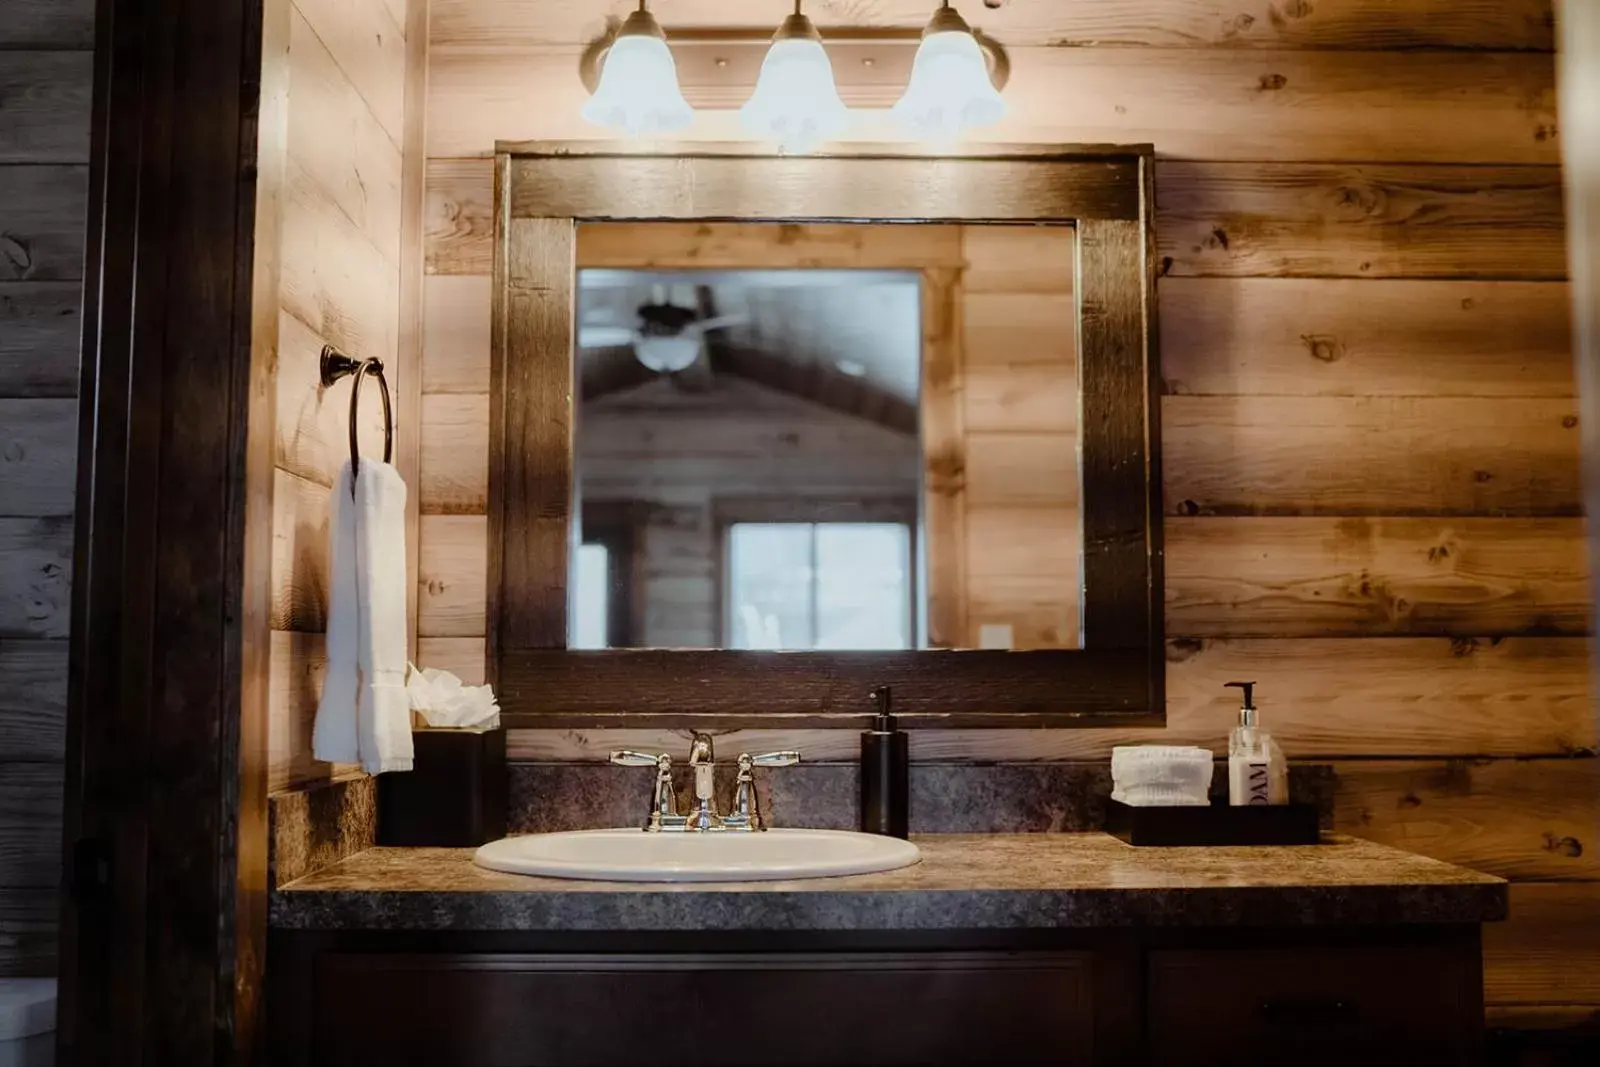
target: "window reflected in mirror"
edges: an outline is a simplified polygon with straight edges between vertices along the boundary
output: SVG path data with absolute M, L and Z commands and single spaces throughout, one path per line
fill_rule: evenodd
M 577 493 L 569 593 L 569 644 L 575 648 L 637 647 L 808 650 L 1080 647 L 1081 586 L 1073 233 L 1068 227 L 862 226 L 864 258 L 893 262 L 895 269 L 806 269 L 789 266 L 797 225 L 743 226 L 750 269 L 665 270 L 612 267 L 579 269 L 575 358 L 579 392 L 574 449 Z M 883 254 L 897 239 L 909 249 L 931 250 L 924 265 L 913 251 Z

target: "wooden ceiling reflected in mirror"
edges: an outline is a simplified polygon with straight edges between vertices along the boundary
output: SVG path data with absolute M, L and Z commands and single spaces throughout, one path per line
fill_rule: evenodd
M 919 158 L 896 148 L 839 158 L 747 156 L 707 147 L 668 157 L 598 146 L 502 145 L 497 174 L 497 242 L 491 423 L 489 668 L 511 725 L 855 725 L 867 715 L 866 689 L 892 683 L 909 726 L 1156 725 L 1163 722 L 1159 492 L 1149 150 L 1099 147 Z

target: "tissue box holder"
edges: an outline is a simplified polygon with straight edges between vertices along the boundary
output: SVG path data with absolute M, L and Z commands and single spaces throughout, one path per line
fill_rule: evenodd
M 1294 804 L 1267 806 L 1234 806 L 1212 802 L 1210 806 L 1134 807 L 1107 798 L 1104 830 L 1131 845 L 1160 847 L 1253 845 L 1302 845 L 1319 843 L 1319 810 L 1314 804 Z
M 480 845 L 506 836 L 508 777 L 506 763 L 506 736 L 503 728 L 487 729 L 418 728 L 413 731 L 414 759 L 412 772 L 385 773 L 377 777 L 378 822 L 377 843 L 383 846 L 412 847 L 464 847 Z

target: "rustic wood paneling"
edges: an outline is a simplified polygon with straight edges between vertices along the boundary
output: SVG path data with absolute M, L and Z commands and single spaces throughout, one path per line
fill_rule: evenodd
M 0 678 L 5 679 L 0 696 L 0 976 L 54 974 L 56 964 L 57 886 L 60 882 L 67 670 L 66 638 L 70 622 L 79 330 L 91 91 L 95 5 L 89 0 L 16 0 L 0 10 Z
M 421 550 L 418 579 L 419 591 L 418 628 L 420 637 L 477 637 L 486 634 L 485 614 L 487 563 L 487 518 L 482 515 L 425 515 L 420 522 Z
M 16 640 L 0 636 L 0 675 L 6 682 L 0 689 L 0 752 L 4 759 L 47 762 L 63 760 L 65 739 L 67 648 L 64 640 Z
M 394 148 L 401 146 L 405 126 L 406 48 L 404 9 L 406 0 L 394 0 L 394 5 L 357 0 L 295 0 L 294 7 L 341 70 L 342 76 L 380 122 Z M 294 111 L 315 104 L 301 98 L 299 84 L 291 85 L 291 123 L 295 122 Z M 294 57 L 298 73 L 299 57 Z M 297 42 L 290 51 L 301 47 Z M 346 147 L 356 149 L 354 142 Z
M 271 623 L 274 630 L 323 633 L 327 619 L 329 583 L 330 488 L 304 479 L 281 468 L 275 472 L 273 495 L 272 600 Z
M 286 152 L 392 265 L 398 262 L 401 209 L 400 150 L 397 145 L 398 130 L 392 135 L 369 106 L 367 100 L 297 6 L 290 19 L 290 101 Z M 308 5 L 314 13 L 351 13 L 364 10 L 368 19 L 387 22 L 387 16 L 380 7 L 343 0 Z M 390 28 L 380 26 L 377 30 L 350 34 L 350 41 L 382 42 L 388 29 L 390 39 L 403 49 L 403 39 Z
M 330 764 L 312 758 L 312 734 L 325 663 L 324 636 L 320 633 L 294 633 L 274 630 L 271 636 L 269 659 L 271 677 L 270 690 L 272 705 L 268 738 L 268 787 L 270 792 L 278 792 L 360 771 L 358 765 Z
M 1600 1004 L 1600 904 L 1600 885 L 1589 883 L 1515 884 L 1511 887 L 1509 920 L 1486 925 L 1483 934 L 1486 998 L 1490 1004 L 1584 1003 Z
M 88 50 L 93 48 L 95 5 L 93 0 L 8 0 L 4 18 L 0 20 L 0 49 L 71 49 Z
M 1319 0 L 1315 3 L 1284 3 L 1271 0 L 1082 0 L 1066 5 L 1053 0 L 1010 0 L 1002 6 L 967 11 L 970 21 L 1009 45 L 1142 45 L 1164 47 L 1367 49 L 1371 48 L 1550 49 L 1552 45 L 1550 6 L 1545 0 Z M 484 50 L 542 44 L 586 42 L 602 29 L 605 16 L 624 17 L 634 5 L 626 0 L 434 0 L 433 42 L 438 48 L 467 47 Z M 820 29 L 863 25 L 922 29 L 931 13 L 927 0 L 871 0 L 867 4 L 837 0 L 823 0 L 807 5 L 807 13 Z M 791 10 L 788 0 L 749 0 L 732 8 L 722 0 L 675 0 L 662 16 L 666 26 L 744 28 L 775 25 Z
M 1241 676 L 1258 679 L 1263 715 L 1282 744 L 1298 758 L 1330 759 L 1353 755 L 1430 757 L 1592 753 L 1597 729 L 1589 709 L 1588 644 L 1582 639 L 1548 638 L 1460 641 L 1409 638 L 1179 641 L 1168 642 L 1168 727 L 1158 735 L 1163 743 L 1202 745 L 1222 752 L 1237 718 L 1237 694 L 1222 683 Z M 911 732 L 913 759 L 930 762 L 1017 762 L 1107 759 L 1113 745 L 1150 743 L 1149 730 L 926 730 Z M 602 731 L 518 730 L 510 735 L 510 758 L 537 761 L 603 761 L 612 749 L 675 750 L 686 735 L 682 730 L 643 729 Z M 848 762 L 859 758 L 857 737 L 849 730 L 736 730 L 717 739 L 725 750 L 799 749 L 810 762 Z M 440 651 L 464 663 L 482 659 L 481 638 L 442 643 Z
M 423 290 L 425 303 L 422 369 L 424 394 L 484 393 L 489 382 L 490 318 L 492 279 L 485 275 L 436 275 L 425 278 Z
M 577 261 L 580 268 L 667 269 L 749 269 L 754 263 L 770 269 L 896 269 L 919 270 L 933 267 L 960 268 L 964 262 L 962 228 L 954 226 L 867 227 L 845 224 L 788 225 L 781 227 L 775 240 L 771 224 L 723 223 L 709 226 L 699 223 L 658 223 L 646 226 L 629 223 L 592 223 L 578 226 Z
M 1565 283 L 1404 280 L 1168 277 L 1160 286 L 1163 373 L 1168 391 L 1176 394 L 1266 396 L 1389 396 L 1570 397 L 1575 395 L 1568 287 Z
M 86 51 L 56 50 L 48 51 L 5 51 L 0 66 L 0 163 L 87 163 L 89 154 L 89 120 L 92 74 L 92 54 Z
M 1158 232 L 1165 275 L 1423 277 L 1560 279 L 1566 273 L 1560 176 L 1556 167 L 1340 166 L 1295 163 L 1238 165 L 1168 160 L 1158 168 Z M 1327 157 L 1307 144 L 1307 156 Z
M 321 387 L 318 368 L 323 339 L 292 315 L 279 313 L 275 462 L 279 467 L 307 481 L 330 487 L 342 463 L 349 458 L 348 434 L 350 386 L 347 381 L 330 388 Z M 364 388 L 359 436 L 363 456 L 381 456 L 383 443 L 382 406 L 376 388 Z
M 0 399 L 0 517 L 70 515 L 73 507 L 77 446 L 76 422 L 77 402 L 64 399 Z
M 70 517 L 0 518 L 0 591 L 0 639 L 65 638 L 69 632 L 71 597 L 70 593 L 73 531 Z
M 1216 160 L 1305 160 L 1514 163 L 1555 163 L 1558 159 L 1551 56 L 1542 54 L 1417 52 L 1397 63 L 1389 54 L 1324 51 L 1256 51 L 1242 55 L 1219 50 L 1014 48 L 1007 96 L 1014 104 L 1007 117 L 984 133 L 987 140 L 1035 144 L 1156 143 L 1171 157 Z M 439 50 L 430 64 L 430 157 L 488 156 L 497 139 L 594 139 L 603 133 L 580 118 L 586 90 L 575 75 L 581 46 L 569 45 L 492 52 Z M 680 69 L 687 99 L 705 108 L 683 135 L 692 140 L 740 139 L 736 108 L 748 96 L 750 84 L 714 67 L 707 56 L 703 66 Z M 841 87 L 848 103 L 880 109 L 892 104 L 902 87 L 887 85 L 859 91 L 847 80 Z M 863 116 L 850 137 L 878 141 L 901 135 L 881 114 Z
M 393 359 L 398 329 L 398 271 L 337 206 L 303 167 L 291 158 L 287 168 L 287 184 L 282 229 L 282 307 L 320 337 L 355 358 L 380 357 Z
M 1507 878 L 1522 880 L 1596 880 L 1600 875 L 1596 836 L 1600 820 L 1600 761 L 1593 759 L 1457 761 L 1444 762 L 1350 761 L 1336 765 L 1335 828 Z
M 486 674 L 485 641 L 483 637 L 430 637 L 418 639 L 417 665 L 422 668 L 435 668 L 452 671 L 467 685 L 480 685 L 484 683 Z
M 84 207 L 87 194 L 87 167 L 81 166 L 0 166 L 0 281 L 27 280 L 75 280 L 83 276 Z
M 1356 278 L 1417 277 L 1559 279 L 1566 275 L 1560 173 L 1555 167 L 1474 167 L 1223 162 L 1201 163 L 1165 159 L 1157 163 L 1157 231 L 1167 276 L 1346 276 Z M 490 160 L 435 158 L 429 164 L 428 196 L 429 272 L 441 274 L 490 274 L 491 207 Z M 984 258 L 990 262 L 1016 264 L 1009 270 L 979 270 L 973 277 L 980 289 L 1031 288 L 1071 292 L 1070 278 L 1064 285 L 1022 267 L 1039 259 L 1038 255 Z M 997 231 L 989 240 L 1023 242 L 1029 234 Z
M 1169 515 L 1220 514 L 1456 514 L 1575 515 L 1580 513 L 1578 408 L 1575 400 L 1532 398 L 1294 397 L 1263 399 L 1227 397 L 1167 396 L 1162 403 L 1165 509 Z
M 1167 630 L 1170 636 L 1341 636 L 1421 634 L 1466 635 L 1528 633 L 1584 633 L 1590 624 L 1583 520 L 1355 518 L 1168 518 L 1166 522 Z
M 423 515 L 486 515 L 489 454 L 487 421 L 489 412 L 489 397 L 485 394 L 425 394 L 421 410 L 420 501 Z
M 78 338 L 81 285 L 75 282 L 0 282 L 0 395 L 39 398 L 66 398 L 76 396 L 78 372 Z
M 60 848 L 62 829 L 63 775 L 60 762 L 0 762 L 0 888 L 41 887 L 53 889 L 61 882 Z
M 57 959 L 57 927 L 61 904 L 55 891 L 38 887 L 0 888 L 0 977 L 52 975 L 56 973 Z

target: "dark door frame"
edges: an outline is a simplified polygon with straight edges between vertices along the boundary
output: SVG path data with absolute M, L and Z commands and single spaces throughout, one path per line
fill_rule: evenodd
M 272 437 L 271 347 L 252 345 L 252 292 L 263 23 L 263 0 L 99 0 L 82 344 L 79 474 L 70 674 L 65 850 L 68 891 L 62 912 L 60 1040 L 64 1063 L 213 1064 L 251 1060 L 265 946 L 266 862 L 265 770 Z

